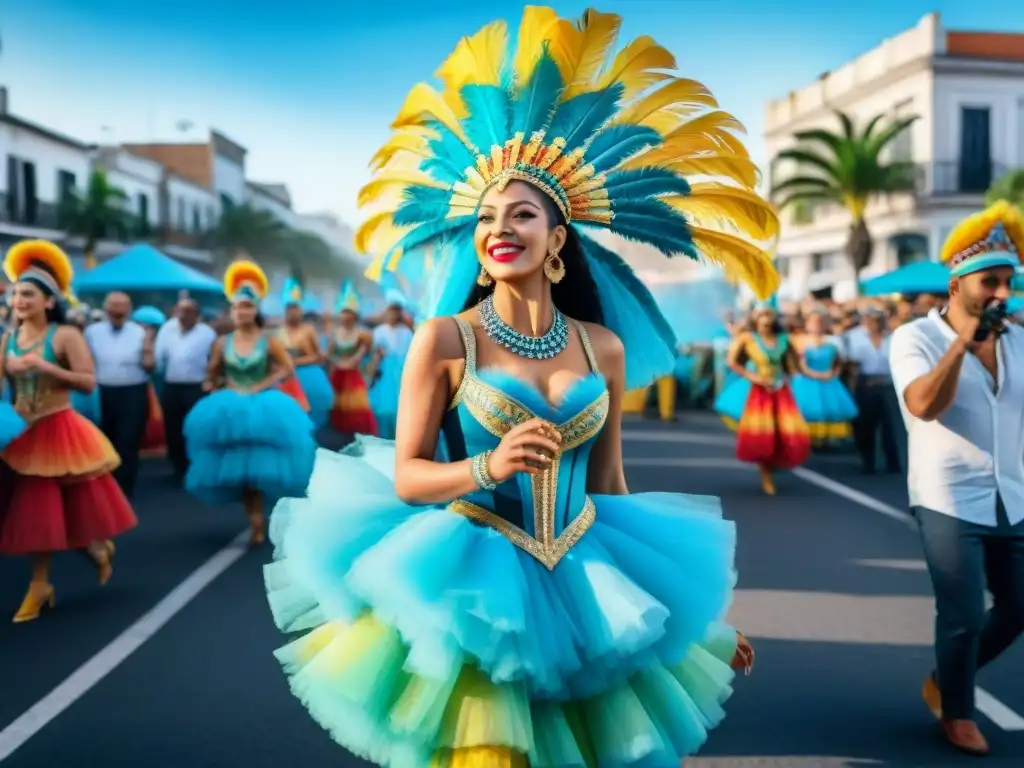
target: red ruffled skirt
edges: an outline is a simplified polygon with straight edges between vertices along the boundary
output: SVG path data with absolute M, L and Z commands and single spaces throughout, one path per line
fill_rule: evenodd
M 334 368 L 330 375 L 330 381 L 335 393 L 334 402 L 330 413 L 331 425 L 338 432 L 353 434 L 378 435 L 378 428 L 376 419 L 370 407 L 366 382 L 362 372 L 357 369 L 346 369 Z
M 763 465 L 773 469 L 791 469 L 804 463 L 811 453 L 812 443 L 809 429 L 794 400 L 789 386 L 786 382 L 779 390 L 771 391 L 756 385 L 752 386 L 738 426 L 736 456 L 741 461 Z
M 94 541 L 112 538 L 134 527 L 137 519 L 128 501 L 110 474 L 120 463 L 120 459 L 108 440 L 92 423 L 71 408 L 40 418 L 0 454 L 0 554 L 11 555 L 42 553 L 84 548 Z
M 148 387 L 148 414 L 146 428 L 140 451 L 150 456 L 162 454 L 166 449 L 166 443 L 163 413 L 154 387 L 151 383 Z
M 295 375 L 291 375 L 277 387 L 282 391 L 291 396 L 297 401 L 304 411 L 308 413 L 310 410 L 310 405 L 301 385 L 298 379 Z

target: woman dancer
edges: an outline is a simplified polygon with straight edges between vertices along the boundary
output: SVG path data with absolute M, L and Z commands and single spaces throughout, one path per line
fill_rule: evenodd
M 377 435 L 377 423 L 369 403 L 367 386 L 361 366 L 372 345 L 372 339 L 369 333 L 358 325 L 359 313 L 359 298 L 350 280 L 346 281 L 337 303 L 339 323 L 331 342 L 328 355 L 332 367 L 330 378 L 334 394 L 334 401 L 331 413 L 331 424 L 334 429 L 343 434 L 356 434 Z
M 36 620 L 44 607 L 54 608 L 56 591 L 50 580 L 52 555 L 63 550 L 82 550 L 93 560 L 101 586 L 112 577 L 113 538 L 137 525 L 129 503 L 110 474 L 121 462 L 111 444 L 91 422 L 70 408 L 70 389 L 88 393 L 94 386 L 93 361 L 80 331 L 64 324 L 63 298 L 71 282 L 72 267 L 65 253 L 53 243 L 38 241 L 21 241 L 8 251 L 3 268 L 14 285 L 13 310 L 20 324 L 0 341 L 0 376 L 13 375 L 15 392 L 14 409 L 27 427 L 0 452 L 0 555 L 29 555 L 33 565 L 29 589 L 13 620 L 18 623 Z M 0 414 L 0 446 L 9 438 L 17 424 Z
M 372 336 L 372 356 L 368 369 L 368 376 L 370 380 L 369 401 L 378 426 L 378 435 L 391 440 L 395 437 L 400 387 L 404 365 L 413 337 L 413 330 L 402 303 L 394 296 L 390 296 L 382 324 L 374 328 Z
M 806 318 L 804 332 L 796 343 L 797 349 L 805 368 L 813 375 L 797 374 L 792 379 L 792 394 L 798 409 L 807 423 L 813 446 L 821 448 L 828 447 L 852 437 L 852 420 L 857 417 L 858 410 L 850 394 L 838 376 L 842 368 L 837 346 L 826 334 L 827 312 L 821 308 L 815 308 Z
M 224 280 L 225 293 L 232 304 L 233 331 L 218 339 L 212 350 L 204 389 L 214 393 L 200 400 L 187 415 L 183 429 L 190 461 L 185 488 L 201 499 L 214 504 L 243 500 L 251 531 L 250 542 L 256 546 L 265 540 L 264 498 L 293 495 L 303 490 L 310 476 L 316 448 L 311 420 L 295 399 L 277 388 L 294 371 L 287 352 L 278 340 L 265 330 L 259 307 L 268 290 L 267 279 L 260 267 L 251 261 L 237 261 L 228 268 Z
M 291 278 L 284 288 L 285 323 L 278 331 L 279 339 L 291 357 L 295 370 L 295 376 L 309 406 L 309 415 L 316 429 L 325 426 L 334 398 L 334 394 L 327 376 L 323 369 L 323 357 L 317 331 L 310 323 L 305 322 L 302 307 L 304 296 L 302 287 Z
M 722 717 L 734 667 L 750 669 L 753 651 L 733 630 L 719 624 L 733 587 L 734 526 L 722 518 L 718 499 L 671 493 L 629 493 L 623 473 L 620 419 L 622 393 L 672 371 L 675 340 L 649 292 L 621 259 L 585 234 L 581 221 L 650 243 L 668 253 L 712 252 L 717 233 L 696 223 L 704 216 L 763 236 L 778 226 L 771 208 L 748 189 L 715 184 L 716 194 L 743 201 L 754 220 L 734 219 L 741 206 L 725 207 L 680 175 L 691 157 L 652 126 L 676 136 L 716 132 L 675 101 L 688 92 L 710 100 L 704 87 L 663 74 L 672 56 L 643 37 L 612 65 L 594 56 L 614 41 L 620 18 L 590 11 L 577 26 L 546 8 L 526 8 L 516 57 L 505 62 L 505 24 L 495 22 L 462 43 L 441 70 L 453 89 L 442 99 L 424 85 L 415 87 L 397 122 L 401 132 L 377 158 L 423 138 L 421 171 L 393 173 L 386 166 L 362 193 L 367 204 L 385 188 L 403 203 L 365 225 L 358 242 L 386 253 L 390 240 L 377 244 L 385 219 L 398 225 L 403 259 L 418 258 L 417 245 L 442 237 L 447 257 L 434 269 L 441 288 L 408 356 L 401 391 L 397 443 L 364 437 L 346 454 L 320 453 L 307 500 L 283 500 L 275 512 L 276 561 L 265 572 L 271 604 L 281 630 L 307 632 L 277 652 L 297 696 L 342 745 L 378 764 L 553 767 L 677 765 Z M 746 244 L 729 266 L 743 267 L 762 295 L 778 283 L 767 254 Z M 657 70 L 667 91 L 651 102 L 641 96 L 638 56 Z M 441 430 L 449 437 L 450 463 L 432 461 Z
M 715 408 L 727 426 L 737 431 L 736 455 L 740 461 L 758 464 L 762 488 L 766 495 L 775 495 L 774 471 L 798 466 L 808 459 L 811 449 L 810 434 L 806 423 L 795 403 L 787 379 L 788 375 L 800 372 L 812 378 L 822 378 L 822 374 L 807 369 L 782 329 L 773 302 L 764 302 L 751 313 L 752 331 L 740 333 L 733 342 L 728 354 L 728 367 L 739 377 L 727 386 L 716 399 Z
M 148 410 L 147 422 L 139 454 L 149 457 L 165 456 L 167 448 L 163 411 L 159 401 L 163 390 L 163 380 L 160 372 L 155 372 L 152 376 L 147 388 Z M 143 326 L 154 339 L 159 330 L 167 321 L 166 315 L 154 306 L 141 306 L 132 313 L 132 320 Z

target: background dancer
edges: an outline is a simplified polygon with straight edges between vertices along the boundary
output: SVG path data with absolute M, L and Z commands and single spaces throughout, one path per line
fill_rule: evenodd
M 302 307 L 304 293 L 300 283 L 290 278 L 284 287 L 282 302 L 285 312 L 284 323 L 278 331 L 278 337 L 292 359 L 296 377 L 309 406 L 309 416 L 317 430 L 325 425 L 334 399 L 334 394 L 327 376 L 323 369 L 324 358 L 316 328 L 305 320 Z
M 328 357 L 331 367 L 330 381 L 335 395 L 331 413 L 332 428 L 345 435 L 356 434 L 376 435 L 378 430 L 376 418 L 370 406 L 367 383 L 362 370 L 362 364 L 372 346 L 372 335 L 358 324 L 360 304 L 358 295 L 351 281 L 346 281 L 337 303 L 339 319 L 328 349 Z
M 1001 321 L 1024 246 L 1024 216 L 1008 203 L 1002 202 L 959 223 L 942 248 L 942 259 L 951 266 L 948 311 L 931 310 L 926 317 L 898 327 L 892 336 L 891 359 L 893 380 L 909 435 L 909 498 L 917 520 L 936 599 L 935 645 L 936 669 L 924 684 L 923 697 L 932 714 L 939 719 L 946 739 L 957 749 L 973 754 L 988 754 L 988 744 L 975 722 L 975 672 L 998 658 L 1024 630 L 1024 430 L 1020 429 L 1024 403 L 1024 330 Z M 986 612 L 986 587 L 993 597 L 992 608 Z
M 774 495 L 776 490 L 773 473 L 777 470 L 796 467 L 806 461 L 811 451 L 811 441 L 809 429 L 795 402 L 787 380 L 788 375 L 801 372 L 810 378 L 823 379 L 825 375 L 807 368 L 783 331 L 773 302 L 763 302 L 751 314 L 752 330 L 738 335 L 730 348 L 728 362 L 730 369 L 740 377 L 729 385 L 717 398 L 715 408 L 726 424 L 737 432 L 736 456 L 741 461 L 757 464 L 760 472 L 762 489 L 766 495 Z
M 378 434 L 384 438 L 393 439 L 395 435 L 400 386 L 405 359 L 414 336 L 402 303 L 392 294 L 384 314 L 384 322 L 373 329 L 372 359 L 368 367 L 370 405 L 378 425 Z
M 60 248 L 46 241 L 22 241 L 8 251 L 3 270 L 14 285 L 13 308 L 19 328 L 4 335 L 0 349 L 0 376 L 13 375 L 16 396 L 14 407 L 28 427 L 0 453 L 0 555 L 30 555 L 33 569 L 29 588 L 14 618 L 15 624 L 38 619 L 42 608 L 55 606 L 55 589 L 49 578 L 54 552 L 83 549 L 95 565 L 100 585 L 107 583 L 112 576 L 113 538 L 135 526 L 137 520 L 123 492 L 110 473 L 120 465 L 118 454 L 100 430 L 70 407 L 69 389 L 89 392 L 95 385 L 92 357 L 79 330 L 63 324 L 65 308 L 61 302 L 72 281 L 71 263 Z
M 775 213 L 752 192 L 738 192 L 746 206 L 696 205 L 693 218 L 660 199 L 692 189 L 671 167 L 683 157 L 655 131 L 632 121 L 651 116 L 650 125 L 686 127 L 669 90 L 656 105 L 631 111 L 621 104 L 627 83 L 611 76 L 599 86 L 583 73 L 585 110 L 565 93 L 562 71 L 574 73 L 567 51 L 601 51 L 601 60 L 588 59 L 593 72 L 607 72 L 620 17 L 589 11 L 578 24 L 560 20 L 550 8 L 527 7 L 514 60 L 522 67 L 515 81 L 494 85 L 498 73 L 514 71 L 500 22 L 463 41 L 444 66 L 465 119 L 437 122 L 427 106 L 452 103 L 414 88 L 393 147 L 409 146 L 424 120 L 444 135 L 427 143 L 420 177 L 406 172 L 393 217 L 405 235 L 388 241 L 405 259 L 422 258 L 415 245 L 436 242 L 442 221 L 448 257 L 434 272 L 443 287 L 406 360 L 396 443 L 364 437 L 345 455 L 320 452 L 307 500 L 285 500 L 275 511 L 276 562 L 265 571 L 274 616 L 284 632 L 306 632 L 277 653 L 305 707 L 345 747 L 380 764 L 582 768 L 595 765 L 672 766 L 699 747 L 722 717 L 734 667 L 750 669 L 752 650 L 733 630 L 716 623 L 731 600 L 735 528 L 722 519 L 718 499 L 663 493 L 630 495 L 623 472 L 620 418 L 623 392 L 673 371 L 676 342 L 650 293 L 620 258 L 588 236 L 579 221 L 642 240 L 669 253 L 696 253 L 706 219 L 761 233 L 776 226 Z M 778 283 L 767 254 L 752 246 L 733 257 L 764 296 Z M 450 464 L 432 460 L 441 429 L 449 438 Z M 628 47 L 646 46 L 661 69 L 669 55 L 645 37 Z M 364 191 L 367 205 L 390 172 L 386 166 Z M 368 222 L 356 241 L 371 241 L 380 219 Z M 481 64 L 479 50 L 494 56 Z
M 236 261 L 227 269 L 223 288 L 232 305 L 233 331 L 218 340 L 213 347 L 204 388 L 213 393 L 198 402 L 185 419 L 184 431 L 190 463 L 185 487 L 196 496 L 213 504 L 242 499 L 251 529 L 251 543 L 256 546 L 265 540 L 265 497 L 275 498 L 302 492 L 309 480 L 316 448 L 311 420 L 295 399 L 278 388 L 283 380 L 294 374 L 290 359 L 282 344 L 264 329 L 264 321 L 258 309 L 268 290 L 268 280 L 260 267 L 251 261 Z
M 823 308 L 815 308 L 806 318 L 803 333 L 794 342 L 805 368 L 818 374 L 814 377 L 799 373 L 793 376 L 791 383 L 793 397 L 800 412 L 808 424 L 813 446 L 822 448 L 831 447 L 850 438 L 853 432 L 851 423 L 858 413 L 856 405 L 841 379 L 842 364 L 838 346 L 828 335 L 828 314 Z

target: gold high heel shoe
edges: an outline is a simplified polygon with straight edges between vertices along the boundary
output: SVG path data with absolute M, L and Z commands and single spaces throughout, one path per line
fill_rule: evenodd
M 13 619 L 13 623 L 23 623 L 35 620 L 39 617 L 43 608 L 47 607 L 51 610 L 55 608 L 55 588 L 48 583 L 44 589 L 38 589 L 34 590 L 31 584 L 19 609 Z
M 760 475 L 762 490 L 766 495 L 773 496 L 776 494 L 776 488 L 772 474 L 770 470 L 764 468 L 760 468 Z

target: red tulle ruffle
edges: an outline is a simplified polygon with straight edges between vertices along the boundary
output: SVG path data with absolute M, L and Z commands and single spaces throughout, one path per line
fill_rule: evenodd
M 304 411 L 309 412 L 310 408 L 309 402 L 297 377 L 292 375 L 278 386 L 280 390 L 294 398 L 300 405 Z
M 335 393 L 334 403 L 330 412 L 331 425 L 336 431 L 349 434 L 378 435 L 378 424 L 369 404 L 368 391 L 365 379 L 361 371 L 354 369 L 334 369 L 330 374 L 330 381 Z
M 109 473 L 120 465 L 120 458 L 109 441 L 94 424 L 70 407 L 42 418 L 35 422 L 0 454 L 0 459 L 19 475 L 59 479 L 84 479 Z
M 809 428 L 796 405 L 788 384 L 784 384 L 779 390 L 771 391 L 757 385 L 752 386 L 738 427 L 736 454 L 741 461 L 763 465 L 773 469 L 790 469 L 803 464 L 811 454 L 812 444 Z

